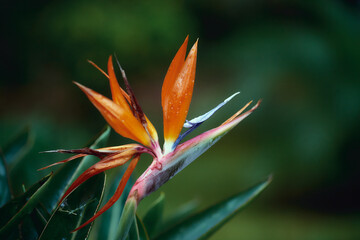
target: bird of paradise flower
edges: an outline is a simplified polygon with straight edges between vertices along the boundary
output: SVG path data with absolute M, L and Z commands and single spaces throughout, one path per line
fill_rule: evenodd
M 120 197 L 142 153 L 152 154 L 153 160 L 151 164 L 137 180 L 129 193 L 128 198 L 134 200 L 137 205 L 145 197 L 157 189 L 208 149 L 225 134 L 256 109 L 261 101 L 244 113 L 242 112 L 251 104 L 252 100 L 218 127 L 201 134 L 181 144 L 182 139 L 215 113 L 219 109 L 234 97 L 236 93 L 208 112 L 191 120 L 186 120 L 187 115 L 192 96 L 195 77 L 198 40 L 192 47 L 186 58 L 186 51 L 188 41 L 187 37 L 172 61 L 166 74 L 162 88 L 161 100 L 163 111 L 164 133 L 164 140 L 163 151 L 160 147 L 156 130 L 150 121 L 143 112 L 128 81 L 124 71 L 117 60 L 126 88 L 126 92 L 120 87 L 115 74 L 112 56 L 108 58 L 108 74 L 92 62 L 88 61 L 109 79 L 112 96 L 112 100 L 76 82 L 74 83 L 83 91 L 113 129 L 122 136 L 133 140 L 141 144 L 136 143 L 119 146 L 101 148 L 96 150 L 87 148 L 71 150 L 54 150 L 50 152 L 72 153 L 77 155 L 48 166 L 43 169 L 89 155 L 93 155 L 101 159 L 82 173 L 71 185 L 64 194 L 59 202 L 59 204 L 73 191 L 81 184 L 93 176 L 106 170 L 120 166 L 130 161 L 128 166 L 114 194 L 104 206 L 92 217 L 73 231 L 77 231 L 93 221 L 113 205 Z M 188 128 L 185 132 L 181 134 L 182 128 Z

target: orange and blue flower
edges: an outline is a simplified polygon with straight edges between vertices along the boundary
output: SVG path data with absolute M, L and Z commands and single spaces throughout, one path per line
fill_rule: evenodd
M 109 80 L 112 96 L 112 100 L 78 83 L 74 82 L 85 94 L 102 115 L 110 126 L 119 134 L 138 143 L 95 149 L 56 150 L 51 152 L 57 152 L 78 154 L 67 159 L 53 164 L 44 168 L 70 161 L 88 155 L 97 156 L 100 160 L 80 175 L 71 185 L 62 197 L 59 204 L 73 191 L 81 184 L 91 177 L 109 169 L 124 165 L 125 163 L 130 162 L 114 194 L 106 204 L 92 217 L 74 231 L 78 230 L 91 222 L 108 209 L 118 200 L 124 189 L 126 184 L 137 164 L 141 154 L 147 153 L 153 156 L 153 162 L 137 180 L 130 191 L 128 198 L 135 200 L 137 204 L 146 196 L 157 189 L 188 165 L 209 148 L 226 133 L 255 110 L 258 106 L 260 101 L 248 111 L 242 113 L 251 103 L 247 104 L 231 117 L 218 127 L 208 131 L 181 144 L 184 137 L 209 118 L 219 109 L 239 93 L 234 94 L 208 112 L 191 120 L 186 120 L 192 96 L 195 78 L 198 40 L 194 44 L 186 58 L 186 52 L 188 41 L 187 37 L 172 61 L 166 74 L 162 88 L 161 100 L 163 111 L 164 137 L 163 151 L 160 146 L 157 132 L 153 125 L 143 112 L 135 97 L 134 93 L 121 66 L 117 63 L 125 83 L 126 91 L 121 88 L 117 80 L 114 69 L 112 55 L 108 60 L 107 74 L 91 61 L 88 61 L 101 71 Z M 188 129 L 181 134 L 183 128 Z

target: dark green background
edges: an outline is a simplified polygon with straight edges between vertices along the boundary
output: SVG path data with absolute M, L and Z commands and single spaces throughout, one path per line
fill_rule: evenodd
M 188 33 L 191 45 L 199 38 L 198 62 L 193 100 L 189 112 L 189 118 L 202 114 L 236 91 L 242 92 L 191 136 L 198 134 L 219 124 L 250 100 L 264 99 L 259 109 L 206 153 L 162 188 L 167 197 L 166 212 L 170 213 L 186 202 L 196 199 L 202 208 L 251 186 L 271 173 L 275 176 L 272 184 L 258 199 L 211 238 L 214 239 L 360 239 L 360 159 L 360 2 L 355 0 L 329 1 L 274 0 L 142 1 L 7 1 L 2 4 L 1 11 L 0 143 L 2 147 L 26 126 L 30 127 L 33 146 L 26 158 L 29 166 L 14 170 L 21 184 L 29 186 L 47 173 L 35 170 L 65 157 L 59 154 L 38 154 L 39 151 L 62 148 L 81 148 L 105 126 L 105 121 L 72 81 L 77 81 L 106 95 L 110 95 L 107 79 L 85 61 L 89 58 L 105 69 L 109 54 L 116 53 L 144 110 L 162 135 L 161 84 L 171 60 Z M 116 145 L 131 142 L 113 133 L 109 145 Z M 150 158 L 143 157 L 135 175 L 140 175 L 150 162 Z M 141 214 L 158 192 L 139 205 Z

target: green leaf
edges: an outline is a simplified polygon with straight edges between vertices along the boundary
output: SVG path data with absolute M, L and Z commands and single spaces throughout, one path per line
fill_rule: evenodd
M 0 236 L 6 236 L 10 230 L 16 229 L 17 224 L 22 220 L 24 216 L 31 213 L 35 207 L 40 201 L 44 196 L 44 194 L 49 187 L 49 180 L 50 176 L 47 176 L 34 185 L 26 192 L 22 195 L 14 199 L 3 206 L 0 210 L 0 223 L 1 227 L 0 232 Z
M 179 223 L 194 213 L 195 211 L 199 206 L 199 202 L 197 200 L 193 200 L 179 207 L 176 212 L 171 215 L 161 223 L 161 228 L 163 231 L 168 229 Z
M 81 173 L 96 162 L 99 160 L 95 157 L 91 156 L 85 156 L 80 162 L 76 160 L 67 163 L 62 167 L 55 172 L 53 176 L 50 180 L 51 188 L 47 192 L 47 198 L 43 199 L 42 203 L 50 214 L 57 206 L 60 199 L 71 184 Z M 95 149 L 103 147 L 106 143 L 108 139 L 110 133 L 110 129 L 108 126 L 95 141 L 89 148 Z
M 29 128 L 26 128 L 22 131 L 3 148 L 3 156 L 7 165 L 8 165 L 10 169 L 14 167 L 13 166 L 17 164 L 20 159 L 24 156 L 33 144 L 33 139 L 31 136 Z
M 94 176 L 78 187 L 57 209 L 51 217 L 41 235 L 39 240 L 54 239 L 69 239 L 73 240 L 77 239 L 81 240 L 87 238 L 91 229 L 92 224 L 87 225 L 81 229 L 73 233 L 70 232 L 79 226 L 93 216 L 98 209 L 102 198 L 105 182 L 105 174 L 103 173 Z
M 127 238 L 131 227 L 133 225 L 135 217 L 137 205 L 136 199 L 132 197 L 132 198 L 127 199 L 126 203 L 125 204 L 124 209 L 122 213 L 118 230 L 117 234 L 116 239 L 121 240 L 123 240 Z
M 85 156 L 80 162 L 76 160 L 67 163 L 62 167 L 55 172 L 53 176 L 50 180 L 51 188 L 47 192 L 47 198 L 43 199 L 42 204 L 46 209 L 50 213 L 54 212 L 58 205 L 60 199 L 71 184 L 85 169 L 95 163 L 98 159 L 92 156 Z M 103 147 L 106 143 L 109 137 L 110 133 L 110 128 L 106 127 L 98 136 L 94 143 L 89 148 L 95 149 Z
M 0 239 L 2 235 L 6 235 L 8 239 L 22 239 L 25 235 L 26 239 L 37 239 L 43 228 L 45 227 L 47 219 L 50 217 L 46 210 L 42 208 L 34 208 L 29 214 L 25 214 L 20 220 L 19 224 L 14 224 L 10 226 L 10 230 L 4 233 L 5 234 L 0 234 Z M 18 213 L 28 200 L 44 182 L 46 180 L 50 181 L 48 176 L 29 188 L 27 192 L 7 203 L 4 207 L 0 209 L 0 226 L 5 225 L 12 217 Z
M 11 188 L 11 184 L 9 172 L 22 158 L 27 152 L 30 148 L 33 142 L 30 136 L 29 129 L 27 128 L 22 131 L 13 139 L 8 143 L 6 145 L 2 150 L 0 147 L 0 189 L 2 189 L 0 200 L 0 207 L 13 197 L 13 189 Z
M 5 161 L 1 155 L 0 157 L 0 187 L 1 191 L 0 198 L 0 207 L 4 204 L 11 199 L 11 194 L 8 179 L 8 170 Z
M 116 235 L 118 230 L 121 214 L 123 210 L 127 197 L 134 182 L 133 178 L 131 177 L 126 185 L 123 193 L 120 197 L 118 201 L 109 209 L 96 219 L 98 220 L 94 222 L 93 230 L 90 236 L 90 239 L 94 239 L 115 240 Z M 110 169 L 106 171 L 107 181 L 105 188 L 104 198 L 101 205 L 104 205 L 110 198 L 114 193 L 126 169 L 123 165 L 121 167 Z
M 164 208 L 165 198 L 165 194 L 162 192 L 158 198 L 154 201 L 145 215 L 143 219 L 143 221 L 144 225 L 147 230 L 148 234 L 152 237 L 157 233 L 157 231 L 162 223 L 162 220 Z
M 3 230 L 7 232 L 11 229 L 16 229 L 15 232 L 18 232 L 17 225 L 20 221 L 25 221 L 28 217 L 27 215 L 34 210 L 40 213 L 46 222 L 50 218 L 50 213 L 54 211 L 61 197 L 72 182 L 75 174 L 81 174 L 81 167 L 85 168 L 85 164 L 79 164 L 79 161 L 75 160 L 65 164 L 53 174 L 53 176 L 45 183 L 51 187 L 48 187 L 39 189 L 39 194 L 36 190 L 40 187 L 38 183 L 26 192 L 26 193 L 15 199 L 16 206 L 10 205 L 13 201 L 3 207 L 11 212 L 6 213 L 0 212 L 0 218 L 1 226 L 5 224 L 11 217 L 16 215 L 15 222 L 13 222 Z M 98 148 L 103 146 L 107 140 L 110 132 L 109 128 L 106 129 L 90 148 Z M 29 233 L 34 232 L 34 226 L 29 224 L 25 225 L 22 222 L 21 227 L 25 233 Z M 35 192 L 37 193 L 35 200 L 31 199 L 30 205 L 26 202 Z M 86 157 L 82 160 L 89 164 L 88 157 Z M 24 206 L 28 206 L 24 209 L 22 207 Z M 26 237 L 31 237 L 26 235 L 22 235 Z M 43 184 L 43 180 L 39 182 Z M 42 230 L 40 228 L 39 234 Z M 17 199 L 23 199 L 21 201 Z
M 139 230 L 137 222 L 136 217 L 134 217 L 132 222 L 131 225 L 128 235 L 127 239 L 132 240 L 140 240 L 140 237 Z
M 155 239 L 185 239 L 189 240 L 194 239 L 204 239 L 208 237 L 216 231 L 223 225 L 240 210 L 243 208 L 261 192 L 266 188 L 271 181 L 271 176 L 268 179 L 255 186 L 244 192 L 242 192 L 219 203 L 199 213 L 194 215 L 160 235 Z
M 6 239 L 8 240 L 12 240 L 12 239 L 16 240 L 20 239 L 33 240 L 37 240 L 42 230 L 45 226 L 46 225 L 46 221 L 40 212 L 36 207 L 31 213 L 22 217 L 21 221 L 18 225 L 14 225 L 12 230 L 7 234 L 6 235 Z
M 0 209 L 0 217 L 1 215 L 0 222 L 0 227 L 2 227 L 20 210 L 26 203 L 35 192 L 49 179 L 49 175 L 39 181 L 29 188 L 26 192 L 10 201 L 2 207 Z
M 134 218 L 134 220 L 130 228 L 129 233 L 127 239 L 130 240 L 148 240 L 150 239 L 148 234 L 143 223 L 137 214 L 136 213 L 136 218 Z
M 136 221 L 139 233 L 139 236 L 141 240 L 149 240 L 150 238 L 148 234 L 147 230 L 143 222 L 140 217 L 136 214 Z

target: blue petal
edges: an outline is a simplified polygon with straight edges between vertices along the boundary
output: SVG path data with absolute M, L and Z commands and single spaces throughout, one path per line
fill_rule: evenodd
M 208 119 L 218 110 L 222 107 L 234 97 L 241 92 L 236 92 L 236 93 L 232 95 L 226 99 L 221 103 L 214 108 L 208 112 L 189 121 L 187 119 L 183 126 L 185 128 L 191 128 L 195 125 L 200 124 L 207 120 Z
M 236 92 L 214 108 L 208 112 L 204 114 L 189 121 L 187 119 L 183 126 L 185 128 L 189 128 L 187 131 L 179 135 L 179 136 L 173 145 L 172 149 L 174 150 L 179 143 L 180 143 L 182 139 L 194 130 L 199 126 L 205 121 L 211 117 L 214 113 L 222 107 L 234 97 L 241 92 Z

